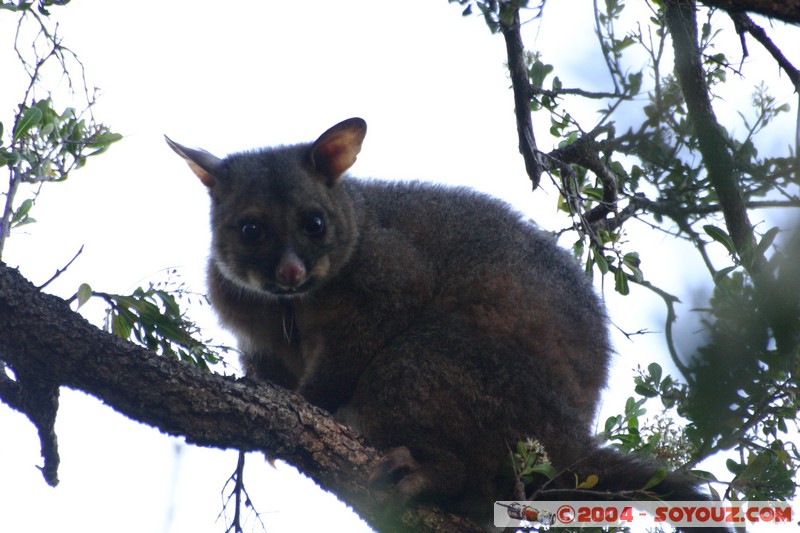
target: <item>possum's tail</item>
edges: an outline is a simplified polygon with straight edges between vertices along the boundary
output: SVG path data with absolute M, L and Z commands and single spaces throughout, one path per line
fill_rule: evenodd
M 665 472 L 665 467 L 656 461 L 632 455 L 625 455 L 615 450 L 607 448 L 598 448 L 573 469 L 585 476 L 592 474 L 598 475 L 599 480 L 592 490 L 625 495 L 632 492 L 631 497 L 645 498 L 650 495 L 657 499 L 671 501 L 709 500 L 709 496 L 701 490 L 702 480 L 687 473 L 675 472 Z
M 687 473 L 675 472 L 664 472 L 664 466 L 655 461 L 631 455 L 625 455 L 613 449 L 597 448 L 562 476 L 570 479 L 573 487 L 576 474 L 582 481 L 594 473 L 598 478 L 597 483 L 590 490 L 570 489 L 562 489 L 555 491 L 543 490 L 541 499 L 549 499 L 600 500 L 604 499 L 619 500 L 709 501 L 711 497 L 702 490 L 702 480 Z M 731 530 L 726 527 L 714 527 L 690 528 L 677 528 L 680 532 L 727 533 Z

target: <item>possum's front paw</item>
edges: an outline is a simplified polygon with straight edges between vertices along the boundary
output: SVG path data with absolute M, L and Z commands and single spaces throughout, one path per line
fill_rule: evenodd
M 429 481 L 423 473 L 419 465 L 414 459 L 409 449 L 405 447 L 398 447 L 387 453 L 373 466 L 369 481 L 370 494 L 380 503 L 399 505 L 403 505 L 424 493 L 429 487 Z

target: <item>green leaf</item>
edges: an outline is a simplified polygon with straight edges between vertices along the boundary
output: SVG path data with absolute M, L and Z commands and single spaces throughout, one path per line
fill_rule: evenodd
M 529 70 L 529 76 L 530 82 L 533 87 L 542 87 L 544 80 L 548 74 L 552 72 L 554 68 L 552 65 L 542 63 L 538 58 L 537 58 Z
M 585 187 L 582 191 L 584 195 L 593 200 L 599 201 L 603 201 L 603 189 L 596 187 Z
M 731 238 L 724 230 L 712 225 L 704 225 L 703 228 L 706 233 L 714 240 L 723 244 L 731 255 L 736 255 L 736 248 Z
M 526 456 L 525 455 L 524 467 L 523 472 L 527 472 L 528 473 L 532 472 L 532 469 L 537 458 L 538 457 L 534 454 L 530 454 Z
M 647 398 L 653 398 L 658 396 L 658 390 L 650 384 L 640 383 L 635 386 L 635 391 L 637 395 L 643 396 Z
M 635 418 L 643 415 L 646 413 L 646 409 L 642 408 L 643 405 L 647 398 L 636 400 L 633 397 L 629 397 L 626 402 L 625 410 L 625 414 L 627 418 Z
M 623 262 L 627 265 L 633 267 L 639 267 L 641 261 L 638 252 L 629 252 L 623 256 Z
M 642 282 L 644 278 L 643 274 L 639 267 L 641 262 L 639 256 L 638 252 L 631 252 L 624 255 L 622 261 L 625 266 L 633 275 L 635 282 Z
M 729 267 L 724 268 L 716 272 L 713 279 L 715 284 L 719 284 L 722 280 L 726 278 L 729 273 L 737 269 L 739 267 L 734 265 Z
M 624 271 L 620 267 L 614 272 L 615 278 L 615 290 L 619 293 L 623 295 L 628 295 L 630 292 L 627 276 Z
M 732 459 L 726 459 L 726 466 L 729 471 L 734 474 L 739 474 L 744 468 L 744 466 Z
M 527 448 L 524 442 L 518 440 L 517 445 L 517 452 L 520 456 L 525 457 L 529 453 Z
M 656 472 L 650 479 L 642 488 L 641 490 L 645 491 L 657 485 L 666 478 L 667 474 L 667 470 L 662 468 L 657 470 Z
M 24 135 L 31 129 L 41 123 L 43 112 L 38 107 L 31 107 L 25 111 L 18 123 L 13 136 L 13 141 L 15 142 Z
M 647 368 L 650 375 L 656 383 L 660 383 L 662 374 L 662 367 L 658 363 L 652 362 L 654 363 L 649 364 Z
M 15 224 L 14 223 L 14 228 L 16 228 L 27 225 L 32 224 L 38 222 L 33 217 L 27 216 L 26 217 Z
M 688 473 L 695 477 L 697 477 L 705 481 L 718 481 L 716 477 L 713 473 L 707 471 L 699 470 L 692 470 Z
M 618 417 L 616 416 L 611 416 L 606 420 L 605 427 L 605 433 L 610 434 L 613 429 L 618 423 Z
M 105 147 L 112 143 L 116 142 L 122 139 L 124 137 L 118 133 L 109 132 L 105 132 L 95 136 L 91 138 L 87 144 L 87 146 L 92 147 Z
M 575 257 L 579 259 L 582 258 L 584 250 L 584 243 L 582 239 L 578 239 L 573 246 L 573 253 Z M 563 198 L 561 195 L 559 199 Z
M 10 226 L 14 228 L 29 224 L 35 223 L 37 221 L 28 214 L 35 202 L 31 199 L 26 199 L 14 213 L 10 221 Z
M 597 265 L 599 270 L 604 276 L 609 270 L 609 266 L 608 262 L 604 256 L 600 253 L 595 250 L 593 253 L 594 260 Z
M 127 320 L 123 318 L 121 314 L 115 314 L 112 318 L 112 326 L 111 331 L 116 335 L 124 339 L 129 339 L 132 329 Z
M 643 73 L 639 72 L 637 73 L 633 73 L 628 76 L 628 82 L 629 94 L 636 95 L 640 92 L 641 88 Z
M 18 5 L 10 2 L 0 4 L 0 9 L 8 10 L 13 12 L 24 11 L 28 10 L 31 7 L 32 3 L 21 3 Z
M 82 306 L 92 297 L 93 293 L 91 288 L 88 284 L 84 283 L 80 285 L 76 294 L 79 309 Z
M 14 225 L 21 222 L 28 217 L 28 214 L 33 205 L 33 199 L 26 199 L 15 212 L 11 220 L 11 224 Z
M 571 132 L 563 139 L 558 143 L 559 149 L 570 145 L 577 141 L 579 137 L 576 131 Z M 551 133 L 555 130 L 557 133 L 559 129 L 554 126 L 551 130 Z M 563 124 L 558 126 L 562 128 L 567 126 L 567 124 Z M 555 132 L 553 136 L 558 136 Z
M 761 240 L 756 247 L 755 252 L 755 257 L 758 257 L 766 253 L 766 252 L 772 244 L 780 230 L 778 227 L 773 227 L 765 233 Z
M 549 479 L 554 479 L 558 473 L 553 465 L 549 463 L 543 463 L 535 465 L 530 472 L 541 474 L 545 476 Z

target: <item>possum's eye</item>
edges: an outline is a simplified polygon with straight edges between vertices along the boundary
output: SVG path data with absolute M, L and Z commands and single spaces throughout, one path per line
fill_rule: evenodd
M 302 219 L 301 226 L 303 231 L 307 236 L 314 237 L 322 236 L 325 232 L 326 227 L 325 222 L 321 214 L 317 213 L 306 214 Z
M 244 221 L 240 223 L 240 237 L 243 243 L 248 244 L 255 244 L 264 238 L 264 229 L 259 223 L 252 221 Z

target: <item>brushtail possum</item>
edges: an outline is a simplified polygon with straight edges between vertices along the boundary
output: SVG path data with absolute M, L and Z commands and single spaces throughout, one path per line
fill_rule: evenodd
M 373 489 L 394 501 L 429 500 L 491 524 L 494 500 L 513 500 L 515 478 L 509 454 L 517 442 L 532 438 L 541 443 L 559 475 L 548 487 L 575 488 L 575 478 L 599 475 L 595 491 L 641 490 L 659 469 L 659 465 L 597 447 L 592 438 L 592 424 L 602 387 L 606 384 L 610 353 L 604 309 L 583 272 L 569 255 L 503 202 L 470 190 L 425 184 L 358 180 L 342 177 L 355 161 L 366 133 L 366 122 L 354 117 L 328 129 L 315 142 L 235 154 L 222 159 L 166 140 L 207 187 L 211 198 L 212 249 L 208 269 L 209 296 L 221 320 L 239 339 L 246 375 L 288 387 L 362 432 L 372 446 L 388 451 L 373 471 Z M 701 498 L 690 477 L 672 473 L 650 490 L 667 499 L 690 500 Z

